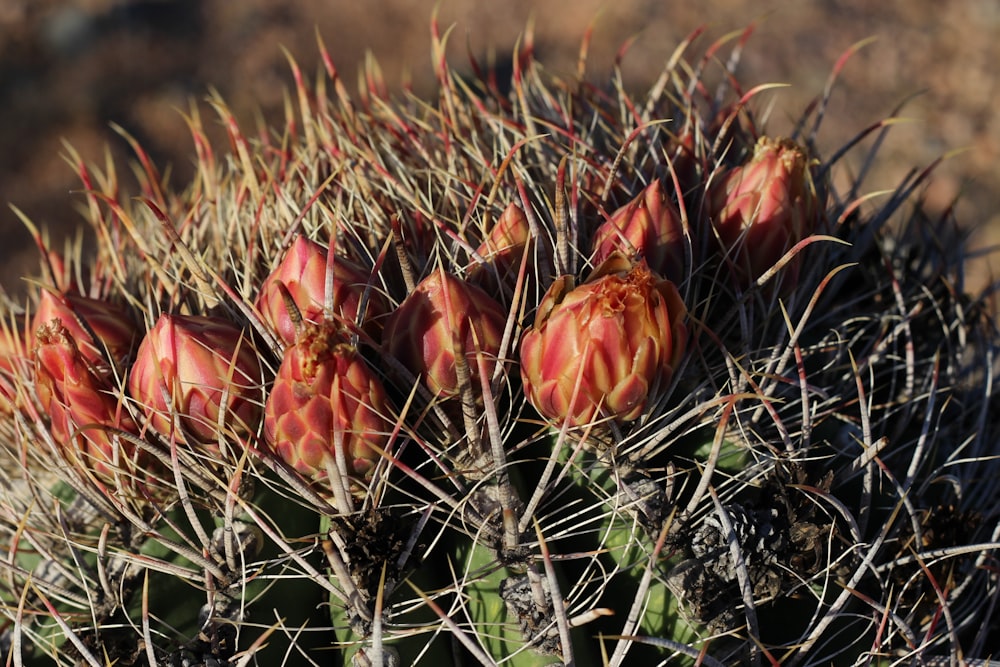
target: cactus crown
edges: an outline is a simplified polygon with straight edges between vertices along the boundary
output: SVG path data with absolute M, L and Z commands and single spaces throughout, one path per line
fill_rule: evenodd
M 685 59 L 689 40 L 647 94 L 631 97 L 616 74 L 604 85 L 555 81 L 531 56 L 530 38 L 515 57 L 510 93 L 500 91 L 492 73 L 462 79 L 441 59 L 436 100 L 391 99 L 374 83 L 352 100 L 329 58 L 311 86 L 295 68 L 296 99 L 284 126 L 251 138 L 219 98 L 211 101 L 231 140 L 226 152 L 210 145 L 197 107 L 188 115 L 199 171 L 185 191 L 168 190 L 138 144 L 141 196 L 120 194 L 117 175 L 77 161 L 97 250 L 91 257 L 46 252 L 40 300 L 6 306 L 0 340 L 0 544 L 0 645 L 11 664 L 223 665 L 330 664 L 903 664 L 985 657 L 997 652 L 998 456 L 993 378 L 997 336 L 981 297 L 964 294 L 961 243 L 945 241 L 951 222 L 922 212 L 917 195 L 932 170 L 914 171 L 889 194 L 866 196 L 860 176 L 842 193 L 830 183 L 846 150 L 826 159 L 813 149 L 822 113 L 805 113 L 793 136 L 776 141 L 764 133 L 753 109 L 764 87 L 742 90 L 729 60 L 721 90 L 705 89 L 713 57 Z M 197 322 L 149 352 L 160 322 Z M 847 146 L 878 145 L 887 123 L 867 128 Z

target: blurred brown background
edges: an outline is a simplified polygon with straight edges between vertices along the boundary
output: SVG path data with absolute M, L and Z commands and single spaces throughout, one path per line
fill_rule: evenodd
M 13 203 L 58 238 L 76 227 L 79 181 L 62 157 L 64 138 L 88 160 L 102 162 L 106 146 L 127 177 L 128 148 L 108 123 L 118 123 L 139 139 L 161 167 L 171 166 L 171 180 L 180 186 L 190 177 L 192 144 L 179 111 L 217 87 L 241 120 L 250 127 L 258 107 L 267 118 L 279 113 L 290 78 L 283 45 L 311 75 L 317 66 L 316 30 L 321 34 L 337 66 L 351 84 L 368 51 L 375 55 L 393 89 L 409 79 L 418 93 L 433 91 L 428 25 L 435 2 L 421 0 L 0 0 L 0 285 L 10 293 L 23 290 L 19 277 L 37 265 L 30 238 L 7 204 Z M 679 42 L 698 25 L 708 26 L 691 53 L 698 54 L 713 41 L 756 20 L 759 24 L 745 52 L 740 73 L 745 83 L 784 82 L 792 87 L 768 93 L 776 108 L 769 129 L 779 132 L 822 87 L 835 60 L 852 44 L 867 37 L 877 37 L 850 61 L 835 92 L 819 143 L 830 151 L 916 93 L 900 114 L 913 120 L 893 130 L 869 188 L 890 187 L 912 166 L 924 166 L 946 151 L 968 149 L 942 164 L 928 196 L 932 207 L 944 207 L 961 191 L 960 220 L 975 228 L 979 245 L 1000 241 L 1000 116 L 995 112 L 1000 78 L 995 73 L 1000 57 L 1000 3 L 980 0 L 811 0 L 795 2 L 609 0 L 479 2 L 475 0 L 440 0 L 439 20 L 443 27 L 455 24 L 450 40 L 450 61 L 461 71 L 467 48 L 478 58 L 508 55 L 527 22 L 533 19 L 537 54 L 549 70 L 570 76 L 575 70 L 579 41 L 590 23 L 595 27 L 587 75 L 596 80 L 608 73 L 616 50 L 629 38 L 637 37 L 623 64 L 629 88 L 641 92 L 654 78 Z M 987 280 L 980 264 L 978 282 Z

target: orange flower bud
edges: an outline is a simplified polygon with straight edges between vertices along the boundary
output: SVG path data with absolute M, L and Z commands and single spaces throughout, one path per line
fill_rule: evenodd
M 257 427 L 263 402 L 262 369 L 258 355 L 243 330 L 228 321 L 215 318 L 163 314 L 141 342 L 129 379 L 129 390 L 145 412 L 153 429 L 167 436 L 173 429 L 174 415 L 178 415 L 185 432 L 207 445 L 218 441 L 220 417 L 224 397 L 227 405 L 221 422 L 235 435 L 243 436 Z M 177 433 L 178 442 L 187 441 L 182 433 Z
M 753 281 L 765 273 L 793 246 L 812 232 L 815 226 L 818 206 L 816 194 L 811 181 L 807 157 L 803 150 L 789 140 L 761 137 L 756 145 L 753 158 L 745 165 L 730 170 L 714 188 L 710 197 L 710 215 L 720 241 L 733 260 L 741 279 Z
M 340 447 L 346 459 L 348 473 L 367 480 L 387 443 L 393 426 L 386 416 L 387 397 L 381 381 L 368 367 L 355 348 L 343 341 L 332 322 L 318 325 L 307 325 L 295 344 L 286 349 L 272 389 L 265 406 L 264 435 L 275 453 L 296 470 L 314 479 L 326 477 L 328 466 L 335 467 L 336 447 Z
M 327 267 L 327 248 L 300 235 L 288 250 L 279 264 L 263 282 L 255 305 L 263 317 L 275 330 L 286 345 L 294 344 L 296 337 L 295 327 L 279 288 L 279 282 L 284 284 L 300 312 L 304 322 L 318 323 L 323 322 Z M 362 299 L 369 279 L 368 273 L 344 258 L 337 257 L 333 266 L 333 295 L 334 313 L 347 322 L 357 322 Z M 371 289 L 364 322 L 374 322 L 377 317 L 389 311 L 382 292 Z
M 470 370 L 473 388 L 479 386 L 477 353 L 484 355 L 491 373 L 496 363 L 507 315 L 499 304 L 479 288 L 438 269 L 423 280 L 388 318 L 384 333 L 385 350 L 423 381 L 434 395 L 446 398 L 458 396 L 461 390 L 456 371 L 456 360 L 464 356 Z
M 595 266 L 599 265 L 616 252 L 634 260 L 643 259 L 652 270 L 674 282 L 680 282 L 684 277 L 685 243 L 679 209 L 666 195 L 659 180 L 654 180 L 639 196 L 613 213 L 610 218 L 597 229 L 593 241 L 594 252 L 593 261 Z
M 636 420 L 645 409 L 651 394 L 668 384 L 684 350 L 687 334 L 683 321 L 686 311 L 675 285 L 654 275 L 643 262 L 634 264 L 620 255 L 612 255 L 586 282 L 573 289 L 571 277 L 565 276 L 553 283 L 539 305 L 534 325 L 524 335 L 521 346 L 521 374 L 526 396 L 539 413 L 553 420 L 579 427 L 602 417 L 610 417 L 620 422 Z

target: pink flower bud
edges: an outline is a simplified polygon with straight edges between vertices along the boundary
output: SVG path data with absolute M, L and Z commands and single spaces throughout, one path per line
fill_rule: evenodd
M 368 478 L 387 444 L 393 426 L 386 416 L 387 397 L 382 384 L 354 348 L 343 340 L 332 322 L 318 325 L 307 325 L 295 344 L 286 349 L 265 408 L 264 435 L 276 454 L 299 472 L 314 479 L 326 477 L 328 466 L 336 467 L 336 446 L 340 447 L 345 457 L 348 473 L 362 479 Z
M 818 205 L 816 194 L 811 181 L 807 156 L 802 149 L 789 140 L 761 137 L 756 145 L 753 158 L 746 164 L 732 169 L 715 185 L 710 196 L 710 215 L 723 247 L 730 255 L 742 281 L 754 281 L 766 272 L 793 246 L 812 232 L 816 223 Z
M 272 326 L 286 345 L 294 344 L 296 337 L 295 326 L 278 286 L 279 282 L 284 284 L 300 312 L 304 322 L 318 323 L 323 322 L 327 267 L 327 249 L 300 235 L 288 250 L 279 264 L 263 282 L 255 305 L 266 322 Z M 345 258 L 336 257 L 333 267 L 333 295 L 334 313 L 347 322 L 356 323 L 369 278 L 368 273 Z M 374 323 L 389 310 L 384 297 L 378 290 L 369 289 L 364 323 Z M 365 328 L 372 334 L 378 329 Z
M 263 404 L 262 369 L 258 355 L 244 331 L 226 320 L 206 317 L 163 314 L 141 342 L 129 379 L 129 390 L 146 414 L 153 429 L 166 436 L 173 432 L 174 416 L 178 416 L 184 432 L 177 432 L 177 441 L 186 442 L 185 432 L 204 444 L 217 443 L 220 437 L 220 417 L 225 399 L 225 412 L 221 415 L 222 427 L 231 434 L 243 436 L 256 429 Z
M 593 241 L 594 252 L 593 263 L 598 266 L 616 252 L 634 260 L 643 259 L 653 271 L 677 283 L 684 278 L 685 242 L 679 209 L 666 195 L 659 180 L 654 180 L 639 196 L 613 213 L 610 218 L 597 229 Z
M 521 346 L 521 375 L 526 396 L 539 413 L 555 421 L 581 426 L 603 417 L 610 417 L 620 422 L 634 421 L 643 413 L 651 395 L 668 384 L 685 348 L 687 333 L 683 321 L 686 311 L 674 283 L 656 277 L 643 262 L 634 264 L 620 255 L 612 255 L 586 282 L 574 288 L 570 276 L 555 281 L 538 306 L 535 323 L 524 335 Z
M 436 270 L 423 280 L 388 318 L 383 339 L 386 351 L 422 380 L 434 395 L 444 398 L 457 397 L 461 390 L 456 371 L 456 360 L 464 357 L 470 371 L 473 390 L 480 385 L 477 353 L 485 356 L 490 372 L 495 366 L 507 315 L 499 304 L 479 288 L 441 270 Z

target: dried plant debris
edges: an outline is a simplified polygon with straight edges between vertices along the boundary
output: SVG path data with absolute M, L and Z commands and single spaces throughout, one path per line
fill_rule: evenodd
M 753 504 L 734 504 L 721 507 L 725 520 L 719 515 L 708 515 L 692 529 L 682 531 L 689 557 L 673 566 L 664 578 L 671 590 L 685 605 L 687 613 L 693 620 L 706 625 L 715 633 L 725 633 L 743 625 L 741 585 L 743 575 L 756 604 L 763 604 L 792 593 L 806 581 L 830 565 L 830 560 L 840 554 L 831 554 L 829 545 L 840 551 L 835 521 L 829 516 L 817 516 L 816 505 L 810 502 L 797 490 L 809 482 L 802 467 L 794 466 L 770 481 L 759 492 L 759 497 Z M 833 476 L 828 473 L 814 488 L 817 493 L 827 493 Z

